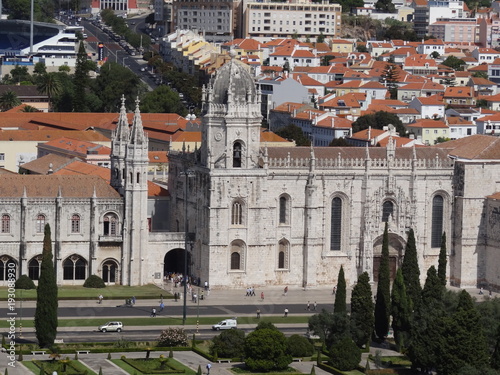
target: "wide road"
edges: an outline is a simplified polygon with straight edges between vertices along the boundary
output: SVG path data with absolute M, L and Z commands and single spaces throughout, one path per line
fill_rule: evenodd
M 91 342 L 113 342 L 121 339 L 129 341 L 156 341 L 158 338 L 163 327 L 159 326 L 146 326 L 140 329 L 134 328 L 129 330 L 125 327 L 123 331 L 119 333 L 115 332 L 108 332 L 104 333 L 100 332 L 95 328 L 87 327 L 85 329 L 71 330 L 58 330 L 57 339 L 61 339 L 66 343 Z M 215 331 L 206 326 L 200 327 L 197 331 L 195 327 L 190 326 L 185 329 L 187 335 L 191 338 L 192 334 L 196 334 L 197 339 L 204 340 L 210 339 L 219 334 L 223 331 Z M 23 329 L 23 336 L 15 338 L 19 344 L 26 343 L 36 343 L 36 337 L 33 328 Z M 278 327 L 287 337 L 294 334 L 305 335 L 307 330 L 305 323 L 303 327 Z M 242 328 L 237 328 L 242 330 L 247 334 L 253 331 L 254 327 L 246 327 Z
M 312 315 L 324 308 L 329 311 L 333 311 L 333 304 L 329 305 L 318 305 L 318 311 L 306 311 L 304 304 L 267 304 L 249 305 L 245 304 L 227 306 L 217 305 L 204 305 L 201 301 L 199 306 L 188 300 L 187 309 L 187 316 L 192 317 L 197 316 L 199 311 L 199 316 L 237 317 L 240 316 L 254 316 L 256 311 L 257 307 L 261 310 L 261 316 L 272 315 L 282 315 L 285 308 L 288 308 L 290 317 L 294 314 L 302 314 Z M 119 319 L 123 317 L 148 317 L 154 306 L 158 311 L 158 305 L 156 300 L 151 300 L 151 304 L 145 305 L 143 300 L 140 306 L 127 307 L 123 305 L 109 306 L 103 306 L 98 304 L 91 306 L 60 307 L 58 310 L 58 315 L 60 319 L 71 318 L 108 318 Z M 181 317 L 183 313 L 183 305 L 182 301 L 174 302 L 171 300 L 165 300 L 165 309 L 157 316 L 177 317 Z M 22 313 L 23 319 L 29 319 L 34 317 L 35 311 L 35 307 L 23 307 Z M 0 316 L 7 316 L 8 312 L 6 308 L 0 308 Z M 78 304 L 77 300 L 74 305 Z

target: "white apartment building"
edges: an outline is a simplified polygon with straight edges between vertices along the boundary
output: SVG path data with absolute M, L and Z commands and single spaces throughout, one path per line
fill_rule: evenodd
M 340 33 L 341 21 L 341 6 L 338 4 L 330 4 L 326 1 L 319 3 L 313 3 L 309 1 L 299 0 L 294 0 L 284 3 L 277 3 L 266 0 L 262 2 L 245 2 L 243 8 L 243 30 L 244 36 L 254 38 L 265 37 L 286 38 L 294 35 L 303 36 L 314 38 L 320 35 L 331 36 L 337 37 Z
M 463 18 L 468 16 L 464 11 L 464 1 L 428 1 L 429 15 L 429 26 L 435 22 L 440 18 Z
M 174 1 L 172 5 L 172 16 L 171 33 L 178 29 L 191 30 L 195 30 L 203 34 L 206 40 L 212 42 L 224 42 L 240 36 L 240 32 L 237 30 L 239 25 L 239 15 L 238 8 L 241 1 L 211 1 L 188 0 Z

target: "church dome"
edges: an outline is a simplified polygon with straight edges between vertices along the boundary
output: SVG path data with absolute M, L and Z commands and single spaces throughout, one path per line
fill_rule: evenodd
M 256 93 L 255 82 L 248 70 L 248 66 L 233 58 L 220 68 L 217 71 L 215 77 L 212 81 L 212 95 L 210 95 L 210 101 L 215 104 L 226 104 L 230 103 L 241 104 L 249 102 L 253 102 L 256 97 Z

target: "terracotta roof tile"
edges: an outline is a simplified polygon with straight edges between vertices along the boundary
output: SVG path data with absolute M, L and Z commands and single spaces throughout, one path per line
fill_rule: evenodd
M 168 163 L 168 159 L 167 152 L 165 151 L 149 151 L 148 153 L 149 163 Z
M 479 160 L 500 159 L 500 137 L 495 137 L 483 135 L 473 135 L 459 139 L 438 144 L 430 147 L 435 148 L 439 147 L 451 149 L 449 153 L 452 156 L 464 159 L 475 160 Z
M 105 180 L 98 176 L 78 176 L 50 175 L 46 176 L 36 175 L 4 175 L 0 180 L 0 197 L 21 198 L 24 193 L 24 189 L 26 189 L 26 194 L 28 198 L 40 198 L 45 197 L 50 198 L 54 198 L 58 196 L 59 191 L 61 191 L 62 198 L 91 198 L 95 193 L 97 198 L 115 198 L 120 199 L 119 193 L 110 186 Z

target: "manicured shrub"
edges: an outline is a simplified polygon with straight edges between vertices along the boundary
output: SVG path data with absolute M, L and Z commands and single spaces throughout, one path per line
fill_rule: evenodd
M 332 366 L 342 371 L 348 371 L 352 370 L 356 368 L 360 362 L 361 358 L 361 351 L 351 338 L 347 337 L 344 337 L 337 343 L 333 345 L 330 351 L 330 361 Z
M 188 339 L 186 334 L 183 328 L 166 328 L 161 334 L 158 340 L 158 346 L 163 347 L 188 346 Z
M 103 280 L 103 279 L 96 275 L 90 275 L 85 281 L 83 285 L 83 287 L 88 288 L 105 288 L 106 286 Z
M 305 337 L 296 334 L 291 336 L 287 339 L 287 343 L 288 351 L 293 357 L 304 357 L 311 356 L 314 352 L 314 347 L 312 343 Z
M 293 359 L 291 355 L 287 353 L 287 343 L 286 338 L 282 332 L 272 329 L 258 329 L 249 334 L 245 340 L 245 364 L 251 371 L 258 372 L 267 372 L 286 369 Z
M 216 352 L 219 357 L 226 358 L 240 358 L 244 356 L 244 352 L 245 334 L 243 330 L 239 330 L 227 330 L 214 337 L 212 341 L 212 344 L 209 350 L 212 357 Z
M 35 289 L 36 287 L 33 281 L 26 275 L 21 275 L 15 283 L 15 288 L 18 289 Z

